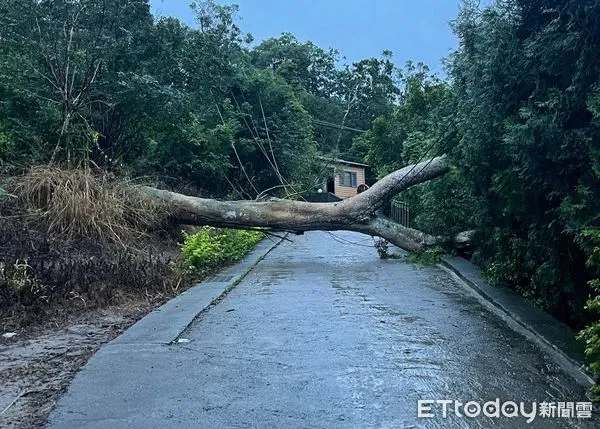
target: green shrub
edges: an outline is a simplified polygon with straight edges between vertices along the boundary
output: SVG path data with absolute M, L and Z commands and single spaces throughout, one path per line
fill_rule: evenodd
M 181 247 L 182 251 L 182 259 L 179 264 L 183 270 L 189 273 L 197 275 L 204 275 L 226 264 L 238 261 L 244 257 L 264 236 L 261 232 L 229 229 L 218 229 L 210 227 L 203 227 L 196 233 L 191 235 L 185 234 L 184 242 Z
M 585 353 L 588 360 L 588 367 L 598 380 L 600 380 L 600 279 L 590 280 L 590 285 L 597 294 L 588 300 L 586 308 L 590 311 L 594 312 L 597 317 L 596 321 L 591 324 L 579 333 L 579 338 L 585 340 Z M 587 262 L 589 267 L 594 270 L 600 271 L 600 229 L 589 229 L 584 231 L 582 235 L 591 243 L 588 253 L 589 257 Z M 600 399 L 600 385 L 596 384 L 592 389 L 593 393 L 596 395 L 596 399 Z
M 409 256 L 409 261 L 416 264 L 427 265 L 433 265 L 439 263 L 441 260 L 442 255 L 446 253 L 443 248 L 437 246 L 430 249 L 420 252 L 412 252 Z

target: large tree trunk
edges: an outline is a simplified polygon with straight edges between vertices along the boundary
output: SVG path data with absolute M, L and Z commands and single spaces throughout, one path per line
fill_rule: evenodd
M 368 190 L 358 195 L 339 202 L 327 203 L 311 203 L 302 201 L 282 200 L 258 201 L 222 201 L 192 197 L 164 190 L 148 187 L 143 188 L 144 192 L 167 203 L 175 221 L 182 224 L 201 225 L 236 228 L 263 228 L 269 231 L 287 231 L 297 233 L 313 230 L 323 230 L 327 231 L 342 230 L 356 231 L 380 237 L 401 248 L 410 251 L 423 251 L 429 246 L 453 241 L 453 238 L 432 236 L 419 231 L 402 226 L 375 214 L 378 210 L 399 192 L 411 186 L 439 177 L 448 171 L 447 159 L 442 156 L 397 170 L 380 180 Z

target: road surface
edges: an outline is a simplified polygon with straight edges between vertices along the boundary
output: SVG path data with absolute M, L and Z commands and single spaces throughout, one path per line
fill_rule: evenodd
M 588 402 L 584 390 L 537 347 L 513 331 L 470 294 L 468 289 L 439 267 L 419 267 L 402 260 L 380 260 L 369 237 L 352 233 L 336 233 L 337 240 L 327 233 L 317 232 L 291 238 L 265 257 L 223 301 L 203 313 L 179 336 L 183 342 L 170 345 L 144 344 L 116 346 L 101 359 L 93 360 L 77 378 L 51 418 L 50 428 L 86 429 L 99 428 L 427 428 L 537 428 L 598 427 L 598 421 L 573 418 L 541 418 L 541 402 Z M 434 414 L 428 418 L 418 416 L 418 400 L 478 401 L 480 405 L 497 399 L 501 407 L 506 401 L 523 402 L 528 414 L 537 402 L 536 416 L 529 425 L 523 417 L 467 417 L 460 405 L 456 416 L 454 403 L 447 403 L 447 417 L 442 416 L 443 404 L 423 404 L 422 414 Z M 475 404 L 466 411 L 477 412 Z M 486 410 L 496 412 L 493 403 Z

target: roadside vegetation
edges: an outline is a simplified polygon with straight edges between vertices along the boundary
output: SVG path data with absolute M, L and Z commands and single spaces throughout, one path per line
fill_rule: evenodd
M 0 267 L 0 315 L 4 330 L 24 328 L 32 324 L 59 323 L 69 314 L 142 301 L 150 308 L 165 301 L 221 267 L 239 260 L 263 237 L 262 233 L 254 231 L 219 230 L 214 228 L 203 228 L 194 234 L 183 233 L 170 223 L 167 207 L 140 197 L 130 182 L 99 170 L 90 168 L 64 169 L 44 166 L 35 167 L 9 184 L 10 193 L 0 198 L 3 217 L 0 227 L 1 256 Z
M 211 227 L 204 227 L 195 233 L 190 235 L 186 234 L 182 247 L 182 256 L 177 265 L 178 269 L 191 275 L 205 275 L 224 265 L 237 262 L 243 258 L 258 242 L 264 238 L 264 234 L 258 231 L 251 231 L 227 229 L 218 229 Z
M 316 189 L 320 155 L 371 164 L 370 182 L 403 166 L 446 153 L 453 164 L 450 174 L 407 190 L 397 197 L 411 206 L 413 227 L 437 236 L 475 229 L 473 261 L 485 270 L 490 281 L 511 288 L 577 330 L 582 330 L 592 368 L 600 377 L 598 230 L 600 226 L 600 23 L 600 0 L 498 0 L 486 8 L 471 0 L 465 0 L 452 26 L 460 45 L 446 60 L 446 77 L 434 76 L 424 64 L 407 63 L 399 70 L 390 52 L 339 67 L 339 52 L 299 41 L 290 33 L 256 43 L 237 26 L 237 8 L 203 0 L 194 4 L 198 25 L 192 28 L 173 18 L 154 18 L 146 0 L 94 2 L 90 0 L 0 1 L 0 309 L 12 327 L 28 307 L 39 319 L 59 301 L 81 309 L 113 302 L 121 295 L 169 296 L 187 285 L 190 274 L 202 275 L 224 263 L 235 261 L 259 236 L 254 232 L 216 232 L 208 228 L 182 238 L 170 223 L 168 209 L 138 198 L 136 185 L 148 183 L 190 195 L 226 199 L 292 197 Z

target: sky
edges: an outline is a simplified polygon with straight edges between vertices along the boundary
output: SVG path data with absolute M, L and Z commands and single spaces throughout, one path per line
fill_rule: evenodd
M 449 26 L 449 21 L 455 18 L 458 12 L 459 0 L 232 0 L 216 0 L 222 4 L 238 4 L 240 8 L 238 24 L 243 33 L 251 33 L 257 42 L 272 37 L 277 37 L 283 32 L 290 32 L 302 42 L 309 40 L 323 48 L 336 48 L 348 63 L 371 57 L 379 57 L 382 51 L 387 49 L 393 51 L 393 60 L 399 66 L 403 66 L 406 61 L 423 62 L 429 66 L 433 72 L 443 73 L 442 59 L 458 44 Z M 192 0 L 149 0 L 156 15 L 173 15 L 189 25 L 194 25 L 194 17 L 189 5 Z

